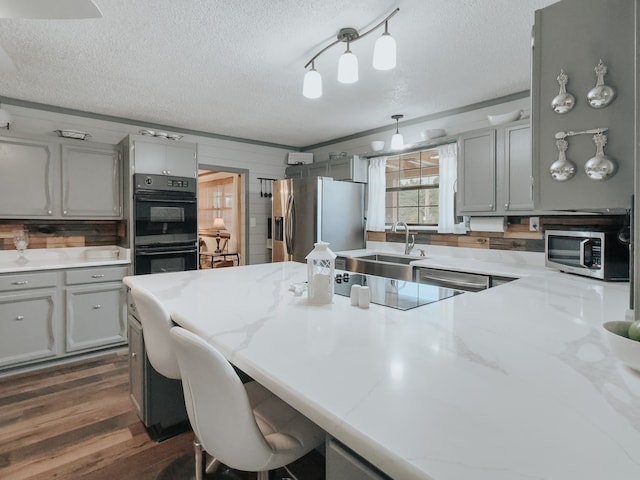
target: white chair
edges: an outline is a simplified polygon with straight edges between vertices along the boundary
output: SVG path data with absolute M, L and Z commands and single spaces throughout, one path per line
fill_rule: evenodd
M 132 287 L 131 292 L 142 328 L 146 352 L 150 363 L 157 372 L 170 379 L 182 379 L 169 330 L 174 326 L 170 314 L 157 298 L 144 289 L 137 287 Z M 218 469 L 220 463 L 216 458 L 210 458 L 207 463 L 206 472 L 211 473 Z M 199 449 L 200 445 L 197 435 L 194 441 L 194 448 Z
M 242 383 L 232 366 L 219 351 L 198 336 L 180 327 L 172 327 L 171 332 L 175 353 L 180 367 L 188 416 L 195 434 L 199 438 L 203 449 L 231 468 L 245 471 L 258 472 L 257 480 L 268 480 L 268 471 L 284 466 L 300 458 L 323 443 L 325 435 L 323 431 L 308 419 L 256 382 Z M 196 479 L 201 479 L 202 466 L 197 466 Z M 196 462 L 201 453 L 196 449 Z
M 174 326 L 169 313 L 155 297 L 145 290 L 137 287 L 132 287 L 131 292 L 142 328 L 146 351 L 149 361 L 155 370 L 162 375 L 171 379 L 181 379 L 180 372 L 177 360 L 173 351 L 170 330 Z

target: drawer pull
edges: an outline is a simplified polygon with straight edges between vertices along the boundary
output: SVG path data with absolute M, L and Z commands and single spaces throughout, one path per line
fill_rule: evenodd
M 23 321 L 25 317 L 22 315 L 18 315 L 16 318 L 16 320 L 21 321 L 22 319 Z
M 22 281 L 16 281 L 12 282 L 12 285 L 24 285 L 28 284 L 28 280 L 24 280 Z
M 95 309 L 100 309 L 101 307 L 101 305 L 99 304 L 94 305 L 92 308 Z
M 104 274 L 94 274 L 93 273 L 92 278 L 103 278 L 104 276 Z

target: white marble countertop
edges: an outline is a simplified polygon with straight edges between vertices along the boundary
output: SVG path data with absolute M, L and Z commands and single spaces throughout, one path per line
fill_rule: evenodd
M 591 480 L 640 478 L 640 374 L 626 367 L 610 353 L 601 325 L 604 321 L 623 318 L 628 300 L 628 284 L 603 282 L 544 270 L 486 291 L 464 294 L 405 312 L 373 304 L 368 310 L 351 306 L 348 298 L 336 295 L 331 305 L 309 306 L 305 296 L 294 296 L 288 286 L 306 280 L 306 265 L 291 262 L 197 271 L 125 277 L 125 284 L 146 287 L 166 305 L 176 322 L 207 339 L 239 367 L 394 479 L 468 480 L 567 479 Z
M 419 248 L 414 248 L 410 254 L 417 259 L 409 263 L 413 266 L 481 274 L 518 278 L 536 274 L 543 274 L 549 271 L 544 265 L 544 253 L 495 250 L 485 250 L 474 248 L 467 248 L 424 245 L 425 257 L 420 257 Z M 380 253 L 391 253 L 403 255 L 404 244 L 398 243 L 376 242 L 368 242 L 366 249 L 336 252 L 336 254 L 348 257 L 356 257 Z
M 114 265 L 126 265 L 131 263 L 130 250 L 115 246 L 99 246 L 95 247 L 75 247 L 59 248 L 29 249 L 25 250 L 23 259 L 20 258 L 18 252 L 14 250 L 0 250 L 0 273 L 12 273 L 31 272 L 41 270 L 45 270 Z

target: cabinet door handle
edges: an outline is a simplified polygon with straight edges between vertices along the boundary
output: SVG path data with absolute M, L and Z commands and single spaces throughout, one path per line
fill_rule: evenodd
M 92 307 L 92 308 L 97 310 L 98 309 L 102 308 L 101 307 L 101 305 L 99 304 L 97 304 Z
M 92 278 L 103 278 L 104 276 L 104 274 L 94 274 L 93 273 Z
M 25 317 L 23 315 L 19 315 L 14 319 L 19 321 L 24 320 Z
M 26 285 L 28 284 L 28 280 L 24 280 L 22 281 L 16 281 L 12 282 L 12 285 Z
M 134 360 L 137 356 L 138 355 L 134 352 L 133 353 L 132 351 L 131 356 Z

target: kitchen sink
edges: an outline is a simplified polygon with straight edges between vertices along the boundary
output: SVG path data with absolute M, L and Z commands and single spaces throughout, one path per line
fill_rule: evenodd
M 417 260 L 423 260 L 427 257 L 419 256 L 400 255 L 384 253 L 373 254 L 355 257 L 347 257 L 339 256 L 336 260 L 336 267 L 348 271 L 384 277 L 401 280 L 414 281 L 414 267 L 409 264 Z
M 398 264 L 407 265 L 416 260 L 423 260 L 427 257 L 415 256 L 396 255 L 390 254 L 381 254 L 375 254 L 356 257 L 354 259 L 361 260 L 368 260 L 380 262 L 385 262 Z

